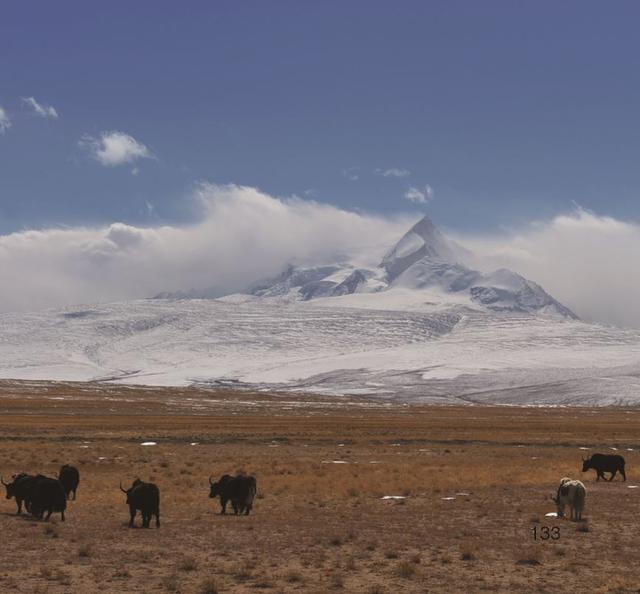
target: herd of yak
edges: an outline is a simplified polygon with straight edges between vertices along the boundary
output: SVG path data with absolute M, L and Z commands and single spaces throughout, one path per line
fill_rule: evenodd
M 13 475 L 11 483 L 5 483 L 1 476 L 0 481 L 6 487 L 6 499 L 15 498 L 17 505 L 17 514 L 21 514 L 23 502 L 27 512 L 40 519 L 48 520 L 53 512 L 60 513 L 63 522 L 65 518 L 66 502 L 73 492 L 74 501 L 80 478 L 78 469 L 66 464 L 61 467 L 57 478 L 22 473 Z M 226 513 L 226 506 L 230 501 L 235 514 L 250 514 L 257 489 L 256 477 L 244 475 L 229 476 L 225 474 L 219 480 L 214 482 L 209 477 L 210 489 L 210 498 L 220 497 L 221 514 Z M 155 515 L 156 527 L 160 527 L 160 492 L 157 485 L 136 479 L 129 489 L 120 488 L 125 495 L 130 514 L 129 527 L 133 527 L 136 514 L 140 511 L 142 518 L 142 527 L 147 528 Z M 561 481 L 553 500 L 557 504 L 557 516 L 563 518 L 566 506 L 570 508 L 571 520 L 580 520 L 586 499 L 586 489 L 581 481 L 565 477 Z M 588 459 L 583 459 L 583 473 L 593 468 L 597 474 L 597 480 L 606 480 L 604 473 L 610 473 L 610 482 L 619 471 L 626 482 L 625 459 L 619 455 L 608 455 L 596 453 Z
M 21 473 L 13 475 L 11 483 L 6 483 L 0 475 L 0 482 L 6 487 L 6 499 L 16 498 L 17 514 L 21 514 L 23 503 L 27 512 L 40 519 L 48 520 L 53 512 L 60 513 L 64 522 L 67 502 L 72 493 L 75 501 L 80 479 L 79 469 L 66 464 L 61 467 L 57 478 Z M 214 482 L 209 477 L 210 489 L 210 498 L 219 497 L 221 505 L 221 514 L 226 513 L 226 506 L 230 501 L 235 514 L 250 514 L 257 489 L 256 477 L 243 475 L 230 476 L 225 474 L 219 480 Z M 133 527 L 136 514 L 140 512 L 142 519 L 142 527 L 148 528 L 152 517 L 155 516 L 156 527 L 160 527 L 160 490 L 156 484 L 135 479 L 130 489 L 124 489 L 120 483 L 120 490 L 126 495 L 126 503 L 129 507 L 130 516 L 129 527 Z
M 586 489 L 584 485 L 581 481 L 567 477 L 563 477 L 560 482 L 556 494 L 553 499 L 557 507 L 557 517 L 564 517 L 565 513 L 565 508 L 569 507 L 571 520 L 578 521 L 582 519 L 582 512 L 584 509 L 586 497 Z M 597 474 L 597 482 L 601 478 L 606 481 L 605 472 L 612 474 L 608 480 L 611 482 L 619 471 L 626 482 L 625 461 L 623 457 L 619 455 L 608 455 L 597 453 L 592 455 L 589 459 L 583 459 L 583 464 L 582 471 L 586 472 L 591 469 L 595 470 Z

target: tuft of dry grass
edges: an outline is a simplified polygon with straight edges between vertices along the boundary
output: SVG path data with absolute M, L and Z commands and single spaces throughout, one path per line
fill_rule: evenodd
M 399 562 L 396 568 L 395 572 L 397 576 L 406 579 L 410 579 L 414 577 L 416 573 L 416 569 L 415 564 L 405 560 Z
M 539 550 L 534 548 L 529 548 L 531 549 L 524 550 L 518 557 L 516 561 L 516 565 L 527 566 L 534 566 L 541 565 L 542 563 L 541 555 Z
M 344 579 L 343 575 L 337 572 L 334 572 L 330 577 L 330 586 L 335 589 L 340 589 L 344 588 Z
M 300 583 L 304 581 L 304 578 L 302 574 L 298 571 L 294 570 L 291 570 L 286 573 L 284 577 L 287 582 L 290 583 Z
M 177 592 L 179 589 L 179 580 L 178 575 L 174 572 L 169 575 L 165 576 L 162 580 L 163 585 L 166 590 L 170 592 Z
M 463 561 L 472 561 L 476 560 L 476 556 L 472 551 L 468 550 L 464 550 L 461 552 L 460 559 Z
M 88 558 L 92 556 L 93 554 L 93 550 L 91 544 L 87 543 L 81 545 L 78 549 L 78 556 L 81 558 Z
M 240 564 L 233 573 L 233 575 L 236 581 L 243 582 L 250 580 L 253 576 L 253 571 L 252 573 L 253 566 L 252 564 L 245 562 Z
M 180 571 L 187 572 L 195 571 L 198 567 L 198 563 L 196 559 L 192 556 L 187 556 L 182 559 L 178 565 L 178 568 Z
M 62 570 L 58 568 L 51 568 L 47 566 L 42 566 L 40 569 L 40 575 L 43 579 L 48 581 L 60 583 L 62 585 L 71 585 L 71 578 L 69 573 Z
M 198 590 L 198 594 L 220 594 L 221 591 L 219 590 L 217 582 L 215 579 L 210 577 L 203 580 L 199 585 Z

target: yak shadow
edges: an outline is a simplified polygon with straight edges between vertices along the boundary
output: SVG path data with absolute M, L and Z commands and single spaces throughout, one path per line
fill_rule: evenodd
M 35 522 L 39 522 L 48 523 L 48 521 L 44 519 L 38 518 L 28 513 L 23 513 L 17 514 L 14 512 L 0 512 L 0 516 L 13 517 L 24 521 Z

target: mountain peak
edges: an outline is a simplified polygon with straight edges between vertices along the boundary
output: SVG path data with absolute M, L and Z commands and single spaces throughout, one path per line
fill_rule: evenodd
M 418 222 L 413 225 L 409 232 L 413 232 L 426 239 L 431 236 L 437 233 L 440 233 L 438 229 L 428 215 L 425 214 Z
M 450 242 L 433 223 L 429 217 L 426 215 L 417 222 L 384 257 L 381 263 L 387 274 L 388 280 L 392 281 L 413 264 L 426 257 L 435 260 L 452 263 L 456 261 L 454 250 Z

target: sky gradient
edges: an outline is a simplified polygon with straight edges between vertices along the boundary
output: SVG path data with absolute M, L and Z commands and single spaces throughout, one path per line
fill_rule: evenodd
M 0 32 L 0 234 L 31 228 L 124 222 L 138 225 L 177 224 L 198 218 L 193 189 L 200 182 L 254 186 L 274 196 L 300 195 L 343 208 L 385 215 L 425 210 L 444 227 L 480 232 L 552 217 L 573 208 L 572 204 L 623 220 L 640 220 L 640 170 L 637 165 L 640 148 L 640 38 L 637 34 L 640 7 L 637 3 L 555 2 L 263 2 L 24 2 L 3 5 Z

